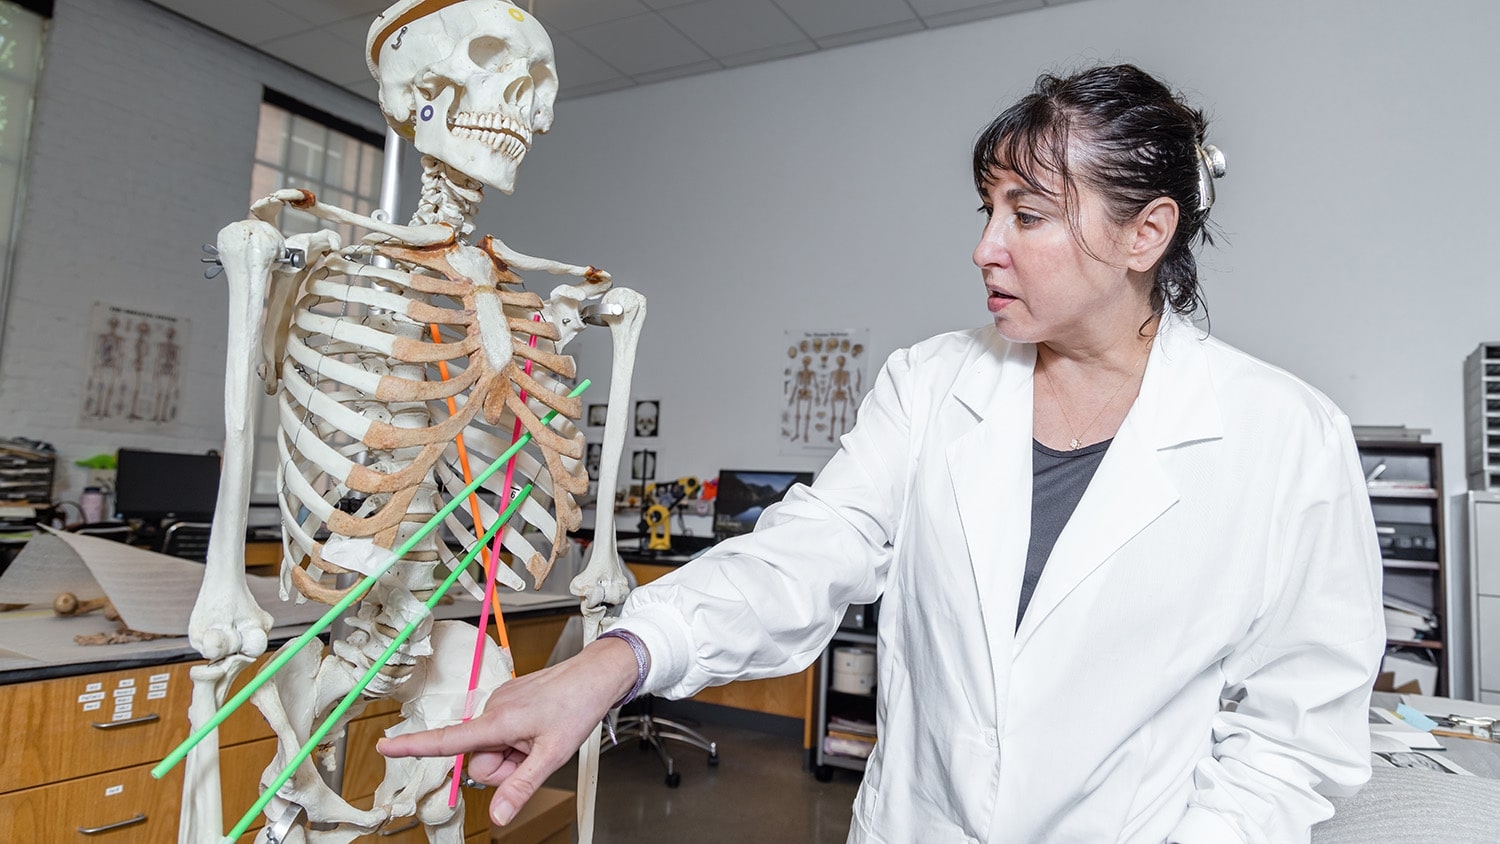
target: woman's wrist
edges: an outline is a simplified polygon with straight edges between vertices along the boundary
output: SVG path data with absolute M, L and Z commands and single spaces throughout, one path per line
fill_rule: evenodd
M 611 629 L 600 634 L 598 638 L 599 642 L 616 642 L 627 647 L 634 670 L 629 684 L 610 708 L 618 708 L 634 700 L 643 687 L 650 668 L 650 655 L 641 639 L 631 631 L 623 629 Z

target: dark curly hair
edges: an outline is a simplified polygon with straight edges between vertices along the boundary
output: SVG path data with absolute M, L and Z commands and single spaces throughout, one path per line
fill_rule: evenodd
M 977 137 L 973 154 L 973 178 L 981 195 L 1001 171 L 1013 172 L 1032 189 L 1051 195 L 1038 178 L 1041 173 L 1055 174 L 1064 185 L 1062 201 L 1077 237 L 1077 183 L 1082 183 L 1103 196 L 1108 214 L 1116 224 L 1125 224 L 1158 197 L 1171 197 L 1179 207 L 1179 222 L 1173 238 L 1156 269 L 1150 303 L 1158 315 L 1169 309 L 1190 316 L 1203 307 L 1193 247 L 1214 241 L 1206 227 L 1209 209 L 1200 207 L 1200 152 L 1208 124 L 1201 110 L 1190 107 L 1165 84 L 1131 64 L 1095 67 L 1064 78 L 1048 74 L 1038 77 L 1032 92 L 1002 113 Z

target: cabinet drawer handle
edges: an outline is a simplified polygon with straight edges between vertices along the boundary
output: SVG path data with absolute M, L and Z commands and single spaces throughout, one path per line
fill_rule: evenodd
M 153 713 L 137 718 L 107 723 L 91 722 L 91 727 L 102 730 L 109 730 L 158 721 L 160 718 L 159 714 Z
M 147 815 L 138 812 L 133 818 L 107 825 L 91 828 L 78 828 L 78 832 L 85 835 L 93 835 L 138 824 L 147 821 Z
M 413 829 L 420 825 L 420 820 L 414 818 L 407 824 L 398 828 L 394 828 L 381 830 L 378 834 L 382 837 L 391 837 Z

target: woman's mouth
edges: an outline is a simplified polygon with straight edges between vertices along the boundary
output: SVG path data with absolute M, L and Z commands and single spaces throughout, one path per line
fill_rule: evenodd
M 1005 308 L 1017 298 L 995 289 L 989 289 L 989 294 L 987 304 L 989 311 L 993 314 L 997 314 Z

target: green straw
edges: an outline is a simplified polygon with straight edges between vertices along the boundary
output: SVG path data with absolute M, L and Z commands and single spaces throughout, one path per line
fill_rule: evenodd
M 238 693 L 217 710 L 209 720 L 180 744 L 151 771 L 152 778 L 160 779 L 168 773 L 196 746 L 242 705 L 304 647 L 369 590 L 377 579 L 384 574 L 499 469 L 532 438 L 527 431 L 521 437 L 425 523 L 413 536 L 392 552 L 388 560 L 354 587 L 306 631 L 285 648 L 269 663 Z M 569 394 L 569 398 L 577 397 L 592 383 L 586 378 Z M 541 419 L 542 426 L 548 424 L 558 414 L 554 409 Z
M 512 502 L 452 570 L 448 577 L 425 603 L 428 613 L 406 625 L 381 655 L 309 738 L 275 780 L 266 788 L 258 799 L 223 840 L 228 844 L 232 844 L 246 832 L 253 820 L 275 796 L 279 790 L 294 774 L 297 767 L 305 761 L 338 720 L 352 705 L 400 646 L 404 644 L 466 569 L 472 561 L 504 526 L 533 489 L 533 484 L 528 483 L 517 494 Z

